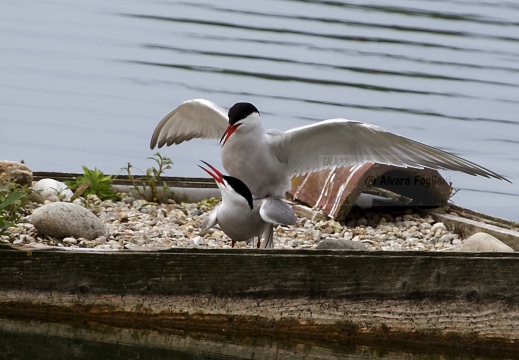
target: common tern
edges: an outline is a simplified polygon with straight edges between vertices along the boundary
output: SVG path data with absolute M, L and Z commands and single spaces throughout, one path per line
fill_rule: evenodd
M 244 241 L 249 242 L 258 237 L 257 247 L 260 247 L 261 241 L 261 237 L 263 237 L 263 248 L 273 248 L 273 224 L 291 225 L 295 224 L 297 219 L 289 205 L 279 198 L 268 197 L 261 199 L 254 199 L 250 190 L 241 180 L 231 176 L 222 175 L 220 171 L 203 160 L 202 162 L 210 168 L 208 169 L 198 165 L 212 177 L 213 177 L 221 192 L 222 200 L 203 221 L 201 225 L 202 229 L 207 229 L 218 224 L 223 232 L 232 240 L 232 246 L 234 247 L 236 241 Z
M 291 177 L 340 165 L 349 166 L 370 162 L 405 167 L 455 170 L 471 175 L 510 181 L 504 177 L 484 167 L 463 158 L 399 135 L 394 134 L 374 125 L 340 118 L 326 120 L 286 131 L 274 130 L 265 131 L 262 126 L 258 109 L 250 103 L 240 102 L 232 106 L 227 113 L 220 107 L 212 102 L 202 99 L 194 99 L 183 103 L 165 117 L 157 126 L 151 138 L 150 147 L 179 144 L 185 141 L 195 138 L 220 139 L 222 164 L 228 174 L 238 178 L 247 184 L 254 196 L 261 197 L 269 196 L 282 197 L 289 188 Z

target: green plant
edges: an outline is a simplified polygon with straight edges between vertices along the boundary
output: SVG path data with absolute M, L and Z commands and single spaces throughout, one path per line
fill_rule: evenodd
M 84 166 L 83 167 L 84 175 L 80 176 L 73 180 L 66 181 L 66 184 L 74 193 L 73 199 L 82 196 L 86 199 L 89 194 L 95 194 L 102 200 L 120 200 L 120 196 L 113 190 L 112 185 L 113 175 L 104 175 L 103 172 L 95 168 L 91 170 Z
M 6 229 L 15 225 L 25 213 L 25 209 L 24 208 L 28 203 L 31 190 L 15 183 L 0 183 L 0 235 L 7 235 Z
M 159 153 L 157 153 L 153 156 L 147 158 L 154 161 L 157 163 L 157 167 L 152 167 L 147 169 L 144 176 L 140 182 L 135 176 L 131 174 L 131 168 L 133 167 L 130 163 L 122 170 L 126 170 L 129 179 L 136 192 L 144 199 L 150 202 L 155 202 L 157 203 L 161 201 L 169 188 L 165 181 L 161 182 L 161 178 L 165 171 L 172 168 L 173 161 L 168 157 L 164 157 Z M 161 193 L 159 193 L 159 189 L 163 189 Z
M 460 188 L 454 188 L 452 182 L 449 182 L 449 187 L 450 191 L 449 198 L 450 201 L 453 197 L 454 196 L 458 193 L 459 190 L 460 192 Z

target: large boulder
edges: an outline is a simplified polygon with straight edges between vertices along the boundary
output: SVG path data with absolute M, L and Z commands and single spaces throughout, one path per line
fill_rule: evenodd
M 493 236 L 489 234 L 481 232 L 478 232 L 463 241 L 462 245 L 459 249 L 459 251 L 470 252 L 515 252 L 512 248 Z
M 0 183 L 15 182 L 21 185 L 26 185 L 30 186 L 32 183 L 32 179 L 33 175 L 31 170 L 23 163 L 4 160 L 0 160 Z
M 34 211 L 30 217 L 30 221 L 35 227 L 39 234 L 59 239 L 67 237 L 82 238 L 93 240 L 102 236 L 107 236 L 107 230 L 104 224 L 92 212 L 77 204 L 61 202 L 56 202 L 44 205 Z

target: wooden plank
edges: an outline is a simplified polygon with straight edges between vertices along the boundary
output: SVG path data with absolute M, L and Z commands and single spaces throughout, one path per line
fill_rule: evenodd
M 213 179 L 207 178 L 177 177 L 169 177 L 165 176 L 161 178 L 161 185 L 164 181 L 169 187 L 208 188 L 217 188 Z M 78 173 L 43 172 L 33 172 L 33 179 L 37 181 L 44 178 L 51 178 L 63 182 L 76 178 L 83 175 Z M 127 175 L 111 175 L 114 177 L 113 182 L 114 185 L 122 185 L 131 186 L 131 183 Z M 141 182 L 145 180 L 145 176 L 141 175 L 135 175 L 134 177 L 137 181 Z
M 313 250 L 299 251 L 236 249 L 228 250 L 174 249 L 168 251 L 136 252 L 126 251 L 112 252 L 0 249 L 0 317 L 66 322 L 94 321 L 121 327 L 192 329 L 211 332 L 232 331 L 243 333 L 307 337 L 324 341 L 376 340 L 381 339 L 397 341 L 403 337 L 408 341 L 421 341 L 454 345 L 496 346 L 517 349 L 519 336 L 519 254 L 469 254 L 447 253 L 318 251 Z
M 166 328 L 214 332 L 222 331 L 317 339 L 321 341 L 390 340 L 422 341 L 455 346 L 461 344 L 516 349 L 519 336 L 519 291 L 517 276 L 519 269 L 519 254 L 402 253 L 330 251 L 284 251 L 176 249 L 158 252 L 110 252 L 0 249 L 0 317 L 66 322 L 94 321 L 115 326 L 160 329 Z
M 478 232 L 482 232 L 490 234 L 503 242 L 515 250 L 519 252 L 519 224 L 487 215 L 478 213 L 473 211 L 455 206 L 449 206 L 448 213 L 438 209 L 429 210 L 428 212 L 433 217 L 435 221 L 442 222 L 450 229 L 460 234 L 462 238 L 466 238 Z
M 126 251 L 112 252 L 35 250 L 31 251 L 0 250 L 0 283 L 2 289 L 23 290 L 50 290 L 68 293 L 188 295 L 197 294 L 216 294 L 221 296 L 289 297 L 314 296 L 332 298 L 413 298 L 417 297 L 448 298 L 476 297 L 481 300 L 491 300 L 497 298 L 519 299 L 518 275 L 519 271 L 519 254 L 471 254 L 449 253 L 317 251 L 303 250 L 299 251 L 239 249 L 225 250 L 183 249 L 174 249 L 160 252 L 136 252 Z

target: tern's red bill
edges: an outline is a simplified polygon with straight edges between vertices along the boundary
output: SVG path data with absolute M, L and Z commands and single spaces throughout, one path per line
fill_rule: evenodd
M 224 185 L 223 177 L 220 171 L 208 163 L 202 160 L 201 160 L 204 164 L 208 166 L 213 172 L 199 165 L 197 165 L 212 177 L 214 178 L 216 182 L 221 184 Z
M 237 124 L 229 124 L 227 128 L 220 141 L 222 143 L 222 147 L 224 146 L 226 142 L 229 138 L 237 129 L 241 124 L 241 123 Z M 222 142 L 223 140 L 223 144 Z

